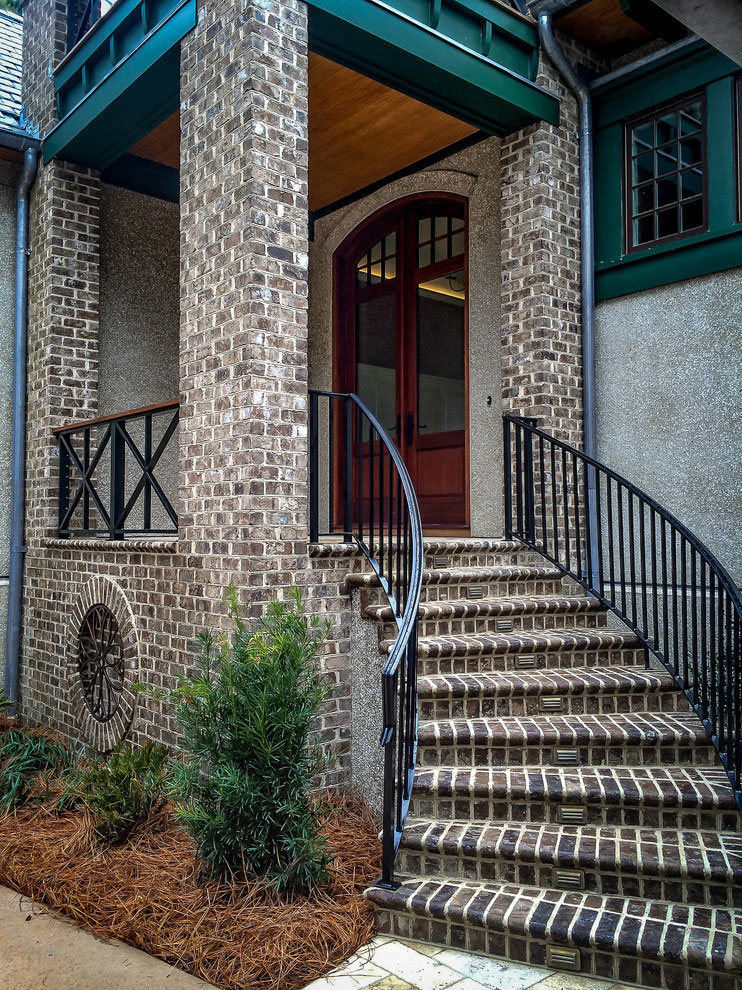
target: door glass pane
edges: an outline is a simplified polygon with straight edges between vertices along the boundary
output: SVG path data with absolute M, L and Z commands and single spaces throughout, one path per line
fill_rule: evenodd
M 434 434 L 465 429 L 465 333 L 466 289 L 463 269 L 419 284 L 417 295 L 418 320 L 417 325 L 417 347 L 418 395 L 417 428 L 419 434 Z
M 387 431 L 392 432 L 396 425 L 396 295 L 392 292 L 358 303 L 356 311 L 356 392 Z

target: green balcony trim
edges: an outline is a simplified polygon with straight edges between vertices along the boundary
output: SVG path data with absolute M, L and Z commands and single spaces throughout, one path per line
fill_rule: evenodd
M 594 85 L 596 194 L 595 199 L 596 299 L 608 299 L 742 266 L 742 230 L 736 200 L 734 122 L 734 76 L 738 69 L 735 64 L 700 39 L 617 79 Z M 624 252 L 623 193 L 623 122 L 637 115 L 702 89 L 706 89 L 707 119 L 708 227 L 704 232 L 629 254 Z
M 310 0 L 309 35 L 310 49 L 476 126 L 490 134 L 505 135 L 537 120 L 559 123 L 559 99 L 533 82 L 538 68 L 538 39 L 535 24 L 491 0 L 445 0 L 439 5 L 428 0 L 396 0 L 396 6 L 377 0 Z M 478 21 L 478 50 L 462 40 L 467 30 L 470 43 Z M 450 30 L 462 29 L 460 38 L 443 32 L 444 18 Z M 428 11 L 428 24 L 412 14 L 411 10 Z
M 179 102 L 179 42 L 196 24 L 196 0 L 159 4 L 160 16 L 147 32 L 141 11 L 152 10 L 152 0 L 119 0 L 108 16 L 102 19 L 59 66 L 54 78 L 61 120 L 44 140 L 43 155 L 45 164 L 55 156 L 103 170 L 150 130 L 177 109 Z

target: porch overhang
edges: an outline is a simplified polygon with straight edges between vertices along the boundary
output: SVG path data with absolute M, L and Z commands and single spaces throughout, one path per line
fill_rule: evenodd
M 179 104 L 180 66 L 179 41 L 196 23 L 196 0 L 117 0 L 105 16 L 99 20 L 60 64 L 54 74 L 59 122 L 42 143 L 44 164 L 56 157 L 102 171 L 148 132 L 176 110 Z
M 557 125 L 559 121 L 559 99 L 534 83 L 538 66 L 538 35 L 535 23 L 496 0 L 358 0 L 309 0 L 309 37 L 312 50 L 469 123 L 490 134 L 505 135 L 541 119 Z

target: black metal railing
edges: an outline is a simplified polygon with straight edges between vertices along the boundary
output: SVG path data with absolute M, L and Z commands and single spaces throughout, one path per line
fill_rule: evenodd
M 504 418 L 506 533 L 532 547 L 581 584 L 624 621 L 671 674 L 697 714 L 717 750 L 742 809 L 742 597 L 734 581 L 708 548 L 668 511 L 626 479 L 571 446 L 537 428 L 531 420 L 508 415 Z
M 411 480 L 396 445 L 357 395 L 311 390 L 309 394 L 310 466 L 310 542 L 316 542 L 322 536 L 339 536 L 358 545 L 377 577 L 397 626 L 396 637 L 382 672 L 381 697 L 382 719 L 381 744 L 384 749 L 384 783 L 381 886 L 394 886 L 394 861 L 410 800 L 417 750 L 417 628 L 423 564 L 422 529 L 418 504 Z
M 178 426 L 179 402 L 175 400 L 67 426 L 54 430 L 59 442 L 59 464 L 58 535 L 62 537 L 93 536 L 121 539 L 132 536 L 176 534 L 178 530 L 178 518 L 171 501 L 177 490 L 177 449 L 170 442 Z M 157 467 L 160 473 L 159 479 L 154 473 Z

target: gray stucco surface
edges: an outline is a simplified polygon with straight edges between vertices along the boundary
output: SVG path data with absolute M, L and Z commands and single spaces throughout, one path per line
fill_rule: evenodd
M 106 415 L 178 397 L 179 284 L 179 210 L 177 205 L 116 187 L 103 185 L 101 199 L 100 286 L 100 415 Z
M 109 415 L 177 398 L 179 394 L 179 272 L 180 268 L 179 209 L 177 205 L 117 187 L 103 185 L 101 195 L 100 284 L 100 378 L 99 415 Z M 178 444 L 176 431 L 157 465 L 155 475 L 173 506 L 177 507 L 178 477 Z M 170 529 L 171 524 L 156 496 L 153 500 L 152 526 Z M 164 412 L 153 419 L 153 447 L 157 445 L 172 415 Z M 133 420 L 126 428 L 143 451 L 143 420 Z M 127 497 L 140 476 L 132 458 L 127 472 Z M 141 526 L 141 499 L 126 523 L 131 527 Z
M 738 583 L 742 583 L 742 434 L 741 425 L 742 373 L 742 270 L 738 269 L 604 302 L 598 305 L 596 324 L 597 426 L 598 458 L 653 496 L 672 512 L 710 547 Z
M 7 576 L 9 568 L 9 540 L 11 485 L 11 420 L 12 398 L 13 324 L 13 306 L 15 279 L 15 227 L 18 166 L 12 162 L 0 161 L 0 685 L 4 669 L 7 607 Z

